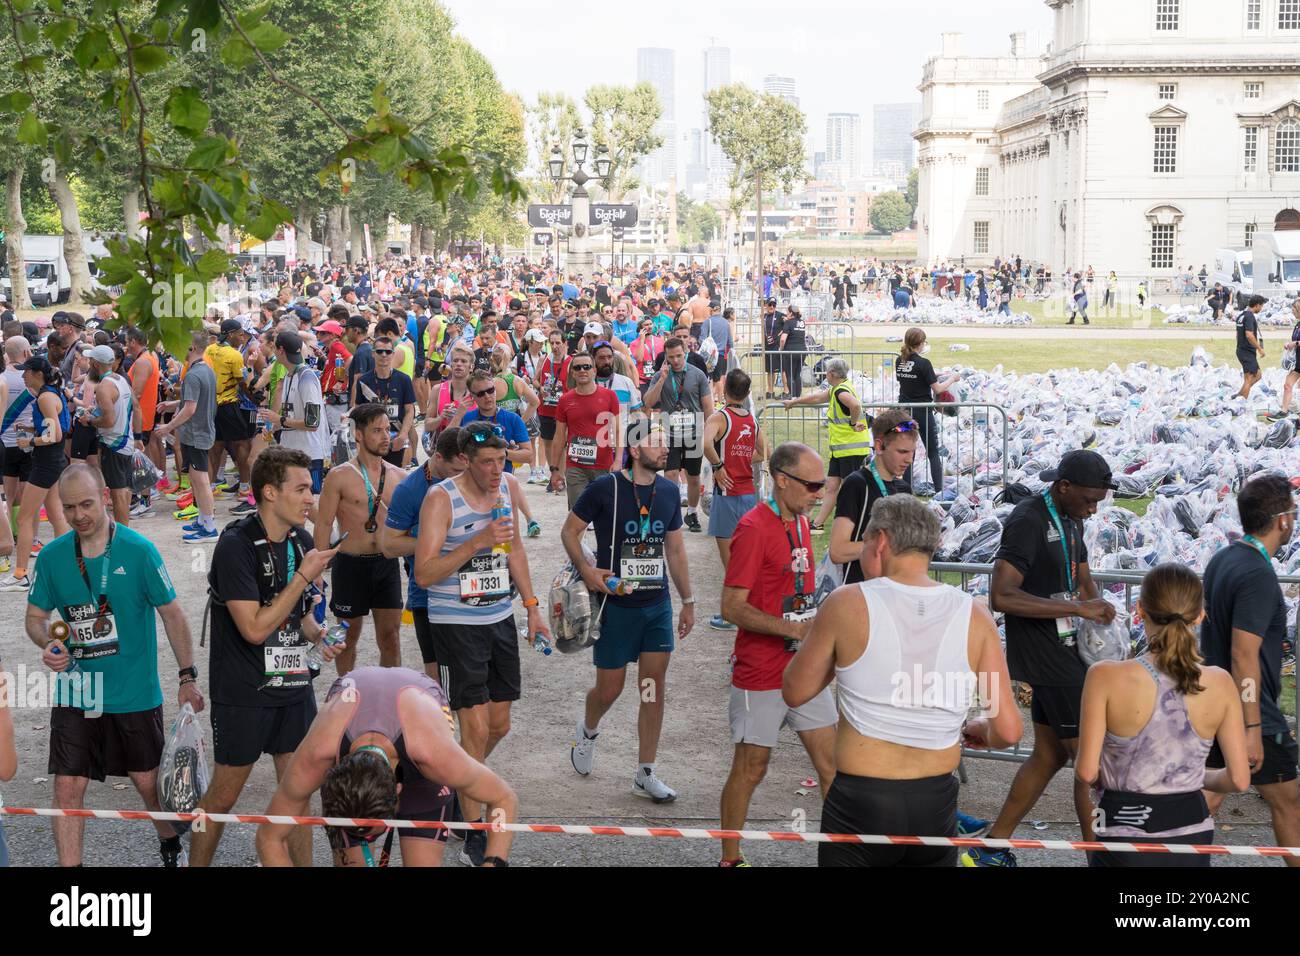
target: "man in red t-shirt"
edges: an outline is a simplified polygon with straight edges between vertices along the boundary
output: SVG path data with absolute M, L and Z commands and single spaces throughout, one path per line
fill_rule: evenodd
M 787 707 L 782 696 L 783 673 L 812 624 L 816 586 L 810 526 L 806 515 L 822 496 L 826 481 L 824 465 L 815 450 L 794 441 L 777 446 L 769 462 L 774 497 L 747 512 L 735 527 L 722 595 L 722 617 L 737 625 L 730 706 L 730 722 L 735 749 L 732 766 L 721 796 L 721 824 L 724 829 L 743 829 L 751 797 L 764 776 L 781 728 L 788 725 L 799 735 L 813 763 L 824 796 L 834 776 L 835 703 L 828 688 L 800 708 Z M 722 840 L 722 866 L 745 865 L 737 840 Z
M 596 386 L 594 360 L 589 353 L 573 355 L 570 366 L 575 378 L 575 387 L 561 396 L 555 415 L 556 428 L 550 456 L 551 486 L 554 490 L 565 489 L 570 511 L 591 480 L 620 468 L 623 457 L 623 437 L 619 432 L 619 400 L 614 390 Z

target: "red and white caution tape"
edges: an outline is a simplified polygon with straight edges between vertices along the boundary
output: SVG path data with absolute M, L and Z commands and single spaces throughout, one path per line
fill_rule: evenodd
M 175 813 L 150 811 L 0 807 L 0 814 L 19 816 L 59 817 L 178 822 L 198 822 L 324 826 L 503 831 L 518 833 L 721 840 L 725 839 L 812 843 L 833 843 L 999 849 L 1033 849 L 1055 851 L 1090 851 L 1281 857 L 1300 857 L 1300 847 L 1203 845 L 1022 839 L 995 839 L 968 837 L 900 836 L 861 834 L 830 834 L 815 832 L 738 830 L 665 827 L 592 826 L 588 825 L 423 821 L 247 814 L 219 814 Z

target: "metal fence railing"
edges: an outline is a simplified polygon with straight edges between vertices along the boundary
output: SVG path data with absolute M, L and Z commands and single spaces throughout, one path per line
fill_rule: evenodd
M 1002 465 L 1008 459 L 1010 418 L 1006 410 L 996 404 L 979 402 L 915 405 L 873 401 L 865 397 L 861 405 L 868 414 L 890 408 L 900 408 L 912 410 L 932 409 L 937 420 L 942 420 L 939 413 L 945 409 L 957 411 L 955 427 L 943 430 L 944 440 L 952 436 L 954 444 L 946 458 L 944 472 L 957 475 L 980 473 L 992 476 L 997 465 L 997 483 L 1006 486 L 1008 473 Z M 814 449 L 825 459 L 830 452 L 825 421 L 826 406 L 797 406 L 787 409 L 779 404 L 769 404 L 759 411 L 757 419 L 769 441 L 775 444 L 785 441 L 798 441 Z M 914 482 L 924 473 L 919 460 L 912 470 Z
M 865 401 L 892 401 L 897 391 L 894 366 L 897 352 L 865 351 L 822 346 L 816 351 L 764 351 L 754 348 L 737 356 L 738 365 L 753 379 L 760 375 L 780 373 L 783 377 L 802 375 L 805 369 L 810 370 L 811 382 L 803 388 L 821 388 L 825 378 L 825 361 L 834 358 L 844 359 L 851 369 L 860 373 L 868 383 L 867 389 L 860 389 L 859 399 Z
M 1101 590 L 1118 594 L 1122 588 L 1126 612 L 1132 612 L 1134 587 L 1140 585 L 1145 572 L 1135 571 L 1089 569 L 1091 576 Z M 932 562 L 930 566 L 931 576 L 937 579 L 945 575 L 960 575 L 961 589 L 966 590 L 973 580 L 982 577 L 990 578 L 990 588 L 993 565 L 955 562 Z M 1028 758 L 1030 750 L 1024 747 L 1022 740 L 1013 747 L 1001 750 L 977 750 L 963 749 L 963 757 L 1001 761 L 1022 762 Z M 1282 586 L 1300 584 L 1300 575 L 1278 575 L 1278 581 Z M 959 771 L 963 784 L 967 779 L 962 767 Z

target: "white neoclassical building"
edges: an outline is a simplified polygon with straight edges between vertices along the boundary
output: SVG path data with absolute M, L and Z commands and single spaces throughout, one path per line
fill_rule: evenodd
M 1054 37 L 1046 52 L 1027 50 L 1023 34 L 1014 34 L 1007 55 L 986 57 L 962 55 L 959 35 L 944 34 L 942 53 L 926 62 L 922 80 L 922 120 L 916 132 L 919 167 L 919 258 L 926 263 L 989 264 L 998 254 L 1049 264 L 1054 270 L 1087 269 L 1158 277 L 1210 262 L 1217 247 L 1249 246 L 1253 232 L 1300 224 L 1300 0 L 1044 0 L 1055 13 Z

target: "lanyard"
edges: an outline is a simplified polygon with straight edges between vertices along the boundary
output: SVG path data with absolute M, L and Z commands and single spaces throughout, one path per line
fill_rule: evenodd
M 677 373 L 669 369 L 669 382 L 673 387 L 673 395 L 672 402 L 675 406 L 679 404 L 679 400 L 681 389 L 677 381 Z M 682 371 L 682 383 L 684 384 L 686 373 L 684 368 Z
M 387 469 L 381 460 L 381 472 L 377 496 L 369 477 L 367 469 L 357 464 L 353 463 L 363 479 L 367 495 L 368 517 L 365 527 L 366 533 L 374 533 L 377 529 L 376 514 L 384 489 Z
M 75 555 L 79 570 L 92 599 L 96 601 L 97 615 L 103 615 L 107 609 L 107 581 L 111 547 L 115 533 L 115 523 L 110 523 L 108 538 L 101 558 L 102 562 L 100 579 L 99 596 L 95 598 L 96 591 L 92 588 L 83 555 L 80 536 L 74 534 Z
M 287 587 L 296 570 L 296 556 L 291 533 L 286 536 L 287 573 L 285 579 L 285 587 Z M 274 576 L 275 567 L 274 542 L 272 542 L 259 515 L 258 522 L 262 529 L 262 535 L 268 546 L 268 553 Z
M 1071 551 L 1070 540 L 1066 534 L 1061 520 L 1058 514 L 1051 496 L 1051 489 L 1044 489 L 1043 496 L 1050 517 L 1058 532 L 1065 561 L 1067 592 L 1073 594 L 1073 566 L 1071 558 Z
M 873 478 L 880 492 L 882 497 L 887 497 L 889 494 L 885 484 L 879 474 L 873 458 L 869 462 L 869 471 Z
M 650 519 L 657 490 L 657 480 L 652 481 L 649 502 L 642 506 L 639 494 L 639 489 L 632 477 L 630 468 L 627 473 L 628 480 L 632 487 L 636 504 L 639 511 L 640 525 L 640 540 L 644 542 L 649 533 L 650 525 Z M 617 523 L 617 514 L 614 519 Z
M 781 517 L 779 508 L 774 499 L 769 499 L 767 503 L 779 520 L 793 554 L 798 549 L 803 549 L 802 540 L 802 525 L 800 521 L 800 516 L 796 515 L 794 519 L 795 529 L 795 537 L 791 537 L 789 529 Z M 795 570 L 795 595 L 805 595 L 804 587 L 805 579 L 803 571 Z
M 1243 542 L 1256 549 L 1272 568 L 1272 560 L 1266 549 L 1260 541 L 1252 535 L 1245 535 L 1242 539 Z

